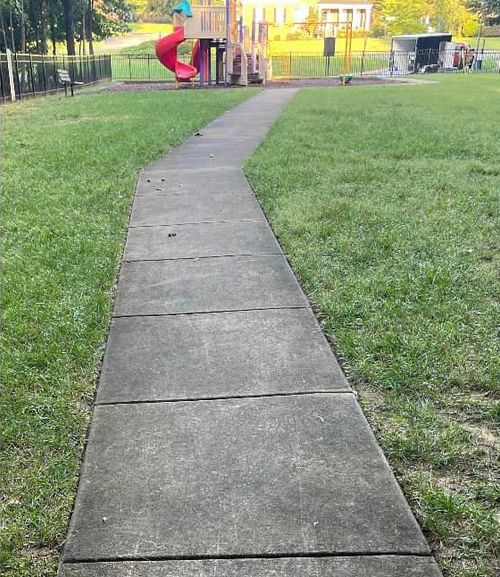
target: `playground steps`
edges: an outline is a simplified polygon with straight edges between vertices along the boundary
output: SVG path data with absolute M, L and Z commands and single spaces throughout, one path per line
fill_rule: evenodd
M 246 56 L 247 63 L 246 65 L 247 71 L 245 84 L 261 84 L 264 80 L 264 75 L 262 75 L 260 70 L 255 71 L 253 54 L 249 53 Z M 241 76 L 245 76 L 242 73 L 242 58 L 241 54 L 236 54 L 233 59 L 232 73 L 230 74 L 232 81 L 237 84 L 243 84 Z

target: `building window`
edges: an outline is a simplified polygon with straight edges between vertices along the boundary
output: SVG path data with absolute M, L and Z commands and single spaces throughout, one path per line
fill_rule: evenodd
M 366 15 L 367 17 L 366 10 L 367 9 L 360 9 L 359 12 L 359 27 L 364 30 L 368 29 L 367 28 L 367 20 Z
M 339 10 L 337 9 L 324 9 L 321 13 L 321 21 L 323 22 L 334 23 L 338 23 L 340 18 Z
M 262 22 L 264 19 L 264 10 L 262 7 L 258 7 L 254 9 L 254 18 L 255 22 Z
M 282 7 L 276 7 L 275 10 L 275 24 L 278 25 L 284 25 L 286 22 L 286 11 L 285 7 L 281 6 Z
M 346 12 L 346 21 L 352 23 L 353 21 L 353 9 L 346 9 L 345 14 Z

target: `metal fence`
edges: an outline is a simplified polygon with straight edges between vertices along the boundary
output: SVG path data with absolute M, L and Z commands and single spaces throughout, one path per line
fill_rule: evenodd
M 68 71 L 72 80 L 87 85 L 101 80 L 112 79 L 111 57 L 107 55 L 85 56 L 53 56 L 29 54 L 20 54 L 13 53 L 10 55 L 11 63 L 9 67 L 9 55 L 0 53 L 0 101 L 3 102 L 12 100 L 12 88 L 17 99 L 44 94 L 64 89 L 58 80 L 57 69 L 64 69 Z
M 174 80 L 174 74 L 168 70 L 152 55 L 104 55 L 81 57 L 31 55 L 27 54 L 12 54 L 12 83 L 17 99 L 63 89 L 57 78 L 57 68 L 67 69 L 73 80 L 87 84 L 106 79 L 137 82 L 166 82 Z M 356 76 L 378 76 L 382 77 L 415 74 L 425 72 L 500 73 L 500 50 L 481 50 L 472 60 L 470 52 L 456 51 L 421 50 L 416 52 L 372 52 L 364 51 L 354 52 L 350 55 L 349 74 Z M 341 75 L 344 71 L 344 54 L 338 51 L 335 56 L 327 57 L 320 53 L 287 52 L 270 56 L 271 77 L 277 80 L 284 78 L 327 78 Z M 6 54 L 0 54 L 0 102 L 12 99 Z M 189 54 L 179 55 L 180 61 L 189 62 Z
M 467 56 L 464 52 L 451 51 L 424 50 L 415 52 L 370 52 L 366 51 L 352 52 L 350 58 L 349 73 L 355 76 L 371 75 L 384 76 L 404 75 L 425 72 L 464 72 L 485 73 L 498 72 L 500 64 L 500 50 L 485 50 L 472 62 L 467 63 Z M 325 78 L 338 76 L 344 73 L 344 53 L 338 51 L 335 56 L 327 57 L 320 53 L 287 52 L 271 55 L 270 59 L 271 78 Z M 151 82 L 174 81 L 174 76 L 152 55 L 112 55 L 112 80 L 143 82 Z M 178 58 L 185 62 L 189 62 L 189 55 L 183 55 Z
M 500 69 L 500 50 L 486 50 L 473 58 L 468 58 L 466 53 L 457 51 L 422 50 L 415 52 L 351 52 L 348 70 L 350 75 L 357 76 L 369 75 L 382 77 L 436 72 L 477 73 L 498 73 Z M 279 54 L 273 54 L 271 58 L 272 77 L 276 79 L 283 78 L 321 78 L 338 76 L 344 74 L 344 53 L 339 52 L 330 58 L 317 53 L 302 53 L 290 52 Z
M 174 74 L 162 65 L 154 55 L 126 55 L 118 54 L 112 56 L 111 63 L 113 80 L 124 81 L 150 82 L 175 81 Z M 178 55 L 179 60 L 189 63 L 190 59 L 190 55 Z

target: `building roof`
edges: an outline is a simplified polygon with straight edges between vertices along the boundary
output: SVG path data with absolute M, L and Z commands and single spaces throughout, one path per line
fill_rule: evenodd
M 373 4 L 373 0 L 341 0 L 337 1 L 319 0 L 317 2 L 318 5 L 371 5 Z
M 452 36 L 452 33 L 442 32 L 440 33 L 430 33 L 412 34 L 393 36 L 393 39 L 398 39 L 409 40 L 423 38 L 439 37 L 446 36 Z

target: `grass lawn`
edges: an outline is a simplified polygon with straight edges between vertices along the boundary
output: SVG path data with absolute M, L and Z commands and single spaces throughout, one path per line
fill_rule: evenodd
M 493 297 L 498 288 L 497 270 L 500 142 L 495 128 L 500 124 L 500 82 L 497 77 L 458 76 L 438 78 L 439 83 L 426 85 L 302 90 L 294 99 L 246 169 L 274 229 L 306 291 L 353 387 L 357 390 L 366 413 L 447 576 L 460 577 L 494 577 L 500 549 L 498 456 L 500 413 L 499 397 L 498 305 Z
M 323 53 L 323 39 L 287 40 L 283 39 L 279 40 L 275 40 L 271 32 L 270 45 L 271 54 L 280 54 L 292 52 L 313 53 Z M 390 51 L 391 45 L 391 38 L 368 38 L 366 45 L 366 51 L 371 52 L 383 52 Z M 365 38 L 352 38 L 352 52 L 362 52 L 365 48 Z M 485 38 L 485 49 L 500 49 L 500 38 Z M 454 41 L 467 43 L 475 48 L 477 40 L 476 38 L 454 38 Z M 337 42 L 338 51 L 343 52 L 345 44 L 345 39 L 339 38 Z
M 55 575 L 59 549 L 64 539 L 78 476 L 79 464 L 108 323 L 114 282 L 118 269 L 130 204 L 139 168 L 177 144 L 213 118 L 253 92 L 240 90 L 198 91 L 91 94 L 80 93 L 74 98 L 48 97 L 3 107 L 2 169 L 3 179 L 3 275 L 2 308 L 3 316 L 2 395 L 3 461 L 1 482 L 3 494 L 1 562 L 4 577 L 30 577 Z

